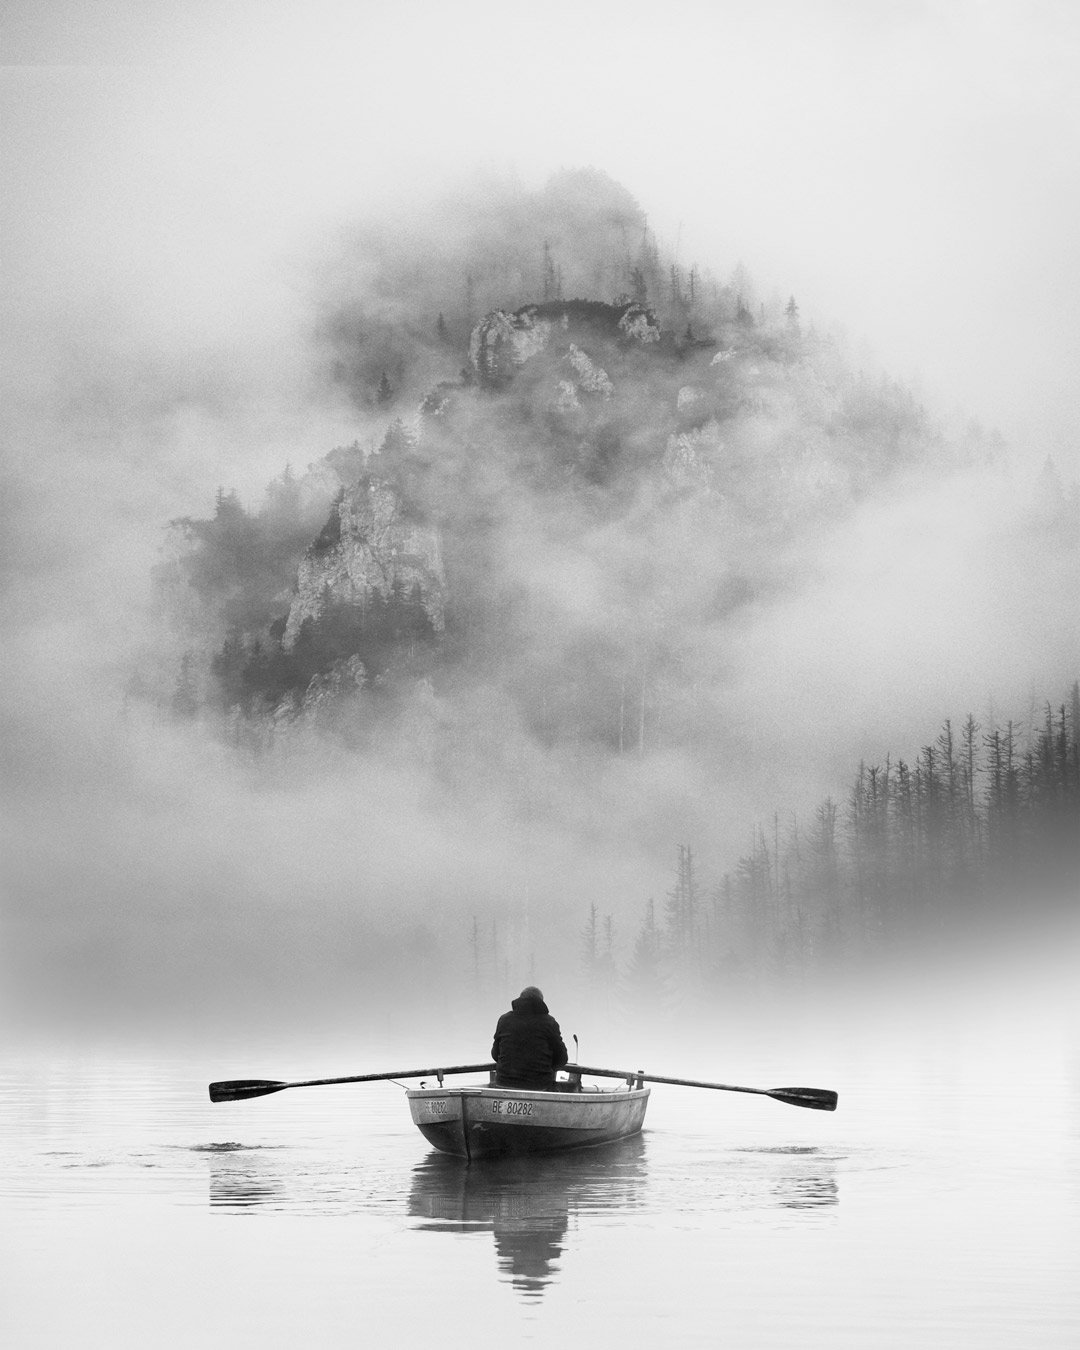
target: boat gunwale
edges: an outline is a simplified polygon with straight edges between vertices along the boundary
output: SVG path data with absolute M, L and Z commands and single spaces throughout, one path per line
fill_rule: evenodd
M 585 1102 L 603 1103 L 615 1100 L 621 1101 L 650 1096 L 651 1089 L 646 1085 L 640 1088 L 623 1086 L 611 1089 L 581 1089 L 563 1092 L 555 1090 L 494 1087 L 487 1085 L 460 1085 L 431 1088 L 406 1088 L 406 1094 L 409 1099 L 423 1099 L 431 1097 L 499 1097 L 508 1096 L 550 1102 L 580 1103 Z

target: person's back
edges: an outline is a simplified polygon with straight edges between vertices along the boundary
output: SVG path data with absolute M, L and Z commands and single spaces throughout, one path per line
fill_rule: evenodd
M 568 1062 L 568 1054 L 557 1022 L 550 1014 L 539 989 L 528 985 L 511 1004 L 511 1010 L 500 1017 L 496 1029 L 491 1053 L 496 1065 L 496 1086 L 526 1089 L 551 1089 L 554 1085 L 556 1071 Z

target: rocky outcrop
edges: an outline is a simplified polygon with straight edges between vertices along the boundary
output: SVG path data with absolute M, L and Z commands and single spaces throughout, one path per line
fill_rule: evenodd
M 637 302 L 631 302 L 624 309 L 618 321 L 618 328 L 624 339 L 646 345 L 660 341 L 661 331 L 653 313 Z
M 362 690 L 367 680 L 367 672 L 361 659 L 357 654 L 336 662 L 329 671 L 317 674 L 312 679 L 305 693 L 300 706 L 300 714 L 311 720 L 316 720 L 325 707 L 334 705 L 341 699 Z
M 474 328 L 470 338 L 469 359 L 480 384 L 488 388 L 499 388 L 512 378 L 514 371 L 546 346 L 554 326 L 552 322 L 545 319 L 537 320 L 534 307 L 511 315 L 499 310 L 487 314 Z
M 513 313 L 497 310 L 486 315 L 474 328 L 470 338 L 469 354 L 470 364 L 480 385 L 487 388 L 500 388 L 511 380 L 516 370 L 563 335 L 568 339 L 587 330 L 618 342 L 647 345 L 660 340 L 660 329 L 652 312 L 632 300 L 612 305 L 596 302 L 571 300 L 528 305 Z M 570 340 L 570 350 L 584 356 L 584 352 Z
M 331 600 L 361 605 L 374 594 L 388 600 L 394 593 L 419 599 L 436 634 L 445 627 L 446 583 L 438 531 L 406 510 L 402 494 L 387 477 L 364 471 L 357 484 L 342 489 L 323 530 L 302 559 L 282 639 L 284 650 L 293 649 L 305 620 L 319 618 Z M 493 311 L 477 324 L 470 338 L 469 357 L 477 384 L 488 389 L 500 389 L 528 362 L 546 351 L 552 362 L 552 406 L 560 412 L 573 412 L 588 404 L 611 400 L 616 392 L 610 376 L 587 347 L 650 343 L 659 339 L 659 329 L 651 312 L 635 302 L 624 300 L 614 305 L 588 301 L 563 301 L 527 306 L 515 312 Z M 397 433 L 413 447 L 424 438 L 424 423 L 442 418 L 463 386 L 442 385 L 424 401 L 415 426 L 399 426 Z
M 305 618 L 319 618 L 329 598 L 359 604 L 375 593 L 387 600 L 397 587 L 403 595 L 418 594 L 435 633 L 444 629 L 446 583 L 438 531 L 406 515 L 398 492 L 388 482 L 367 474 L 353 487 L 344 491 L 332 508 L 326 527 L 300 563 L 296 593 L 291 604 L 282 641 L 286 651 L 293 647 Z
M 724 446 L 717 421 L 711 420 L 702 427 L 669 437 L 663 458 L 664 472 L 669 484 L 678 492 L 694 492 L 708 497 L 714 490 L 714 462 Z
M 602 395 L 605 399 L 613 395 L 613 385 L 606 372 L 581 349 L 575 344 L 571 342 L 566 359 L 573 370 L 576 378 L 577 387 L 583 392 Z

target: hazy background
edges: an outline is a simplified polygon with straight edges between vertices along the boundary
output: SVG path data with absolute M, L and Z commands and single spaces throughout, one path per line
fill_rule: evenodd
M 746 816 L 840 789 L 857 760 L 917 748 L 945 716 L 1064 694 L 1078 667 L 1074 579 L 1023 568 L 988 527 L 1028 490 L 1049 453 L 1065 480 L 1076 477 L 1080 288 L 1078 14 L 1070 4 L 628 4 L 197 4 L 8 4 L 3 20 L 2 245 L 5 458 L 2 537 L 6 829 L 2 942 L 11 1025 L 142 1017 L 156 1008 L 179 1020 L 276 1004 L 281 1015 L 329 978 L 337 1005 L 357 998 L 364 909 L 398 910 L 404 944 L 415 918 L 436 909 L 461 916 L 462 956 L 473 911 L 640 904 L 666 888 L 671 859 L 627 847 L 629 815 L 609 838 L 521 837 L 497 816 L 462 819 L 429 809 L 422 784 L 390 767 L 335 766 L 255 790 L 224 748 L 119 715 L 130 652 L 141 641 L 148 575 L 170 516 L 208 513 L 222 483 L 254 502 L 270 477 L 373 430 L 328 382 L 313 335 L 338 231 L 353 218 L 392 211 L 399 223 L 460 174 L 493 169 L 537 185 L 562 166 L 597 165 L 632 191 L 668 248 L 725 276 L 741 261 L 765 289 L 798 296 L 804 322 L 843 325 L 856 352 L 917 384 L 935 407 L 999 426 L 1009 445 L 1007 474 L 878 504 L 822 544 L 811 584 L 783 607 L 755 615 L 732 662 L 746 721 L 758 728 L 758 771 L 746 791 Z M 510 982 L 530 976 L 526 932 Z

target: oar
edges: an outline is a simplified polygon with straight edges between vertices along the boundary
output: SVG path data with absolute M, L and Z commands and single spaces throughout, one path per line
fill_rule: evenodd
M 567 1071 L 594 1076 L 627 1079 L 640 1079 L 654 1083 L 702 1088 L 767 1096 L 791 1105 L 817 1110 L 832 1111 L 837 1108 L 838 1096 L 836 1091 L 802 1087 L 793 1087 L 766 1089 L 729 1085 L 719 1083 L 659 1076 L 640 1072 L 619 1071 L 576 1065 L 566 1065 Z
M 209 1095 L 212 1102 L 236 1101 L 267 1095 L 291 1088 L 412 1078 L 486 1072 L 495 1067 L 492 1062 L 480 1064 L 417 1069 L 333 1078 L 289 1082 L 254 1079 L 219 1081 L 209 1084 Z

